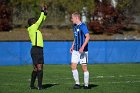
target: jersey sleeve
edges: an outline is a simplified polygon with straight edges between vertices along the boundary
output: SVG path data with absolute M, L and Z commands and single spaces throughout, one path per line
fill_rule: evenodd
M 41 25 L 42 21 L 44 21 L 46 19 L 46 15 L 45 17 L 44 12 L 41 12 L 40 16 L 36 23 L 35 24 L 37 28 Z
M 87 26 L 84 24 L 82 24 L 81 27 L 82 32 L 85 34 L 89 33 Z
M 46 15 L 44 15 L 44 22 L 46 19 Z

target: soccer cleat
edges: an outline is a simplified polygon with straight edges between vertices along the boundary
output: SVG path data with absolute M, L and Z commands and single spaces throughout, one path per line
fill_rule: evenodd
M 38 87 L 38 90 L 42 90 L 43 88 L 42 87 Z
M 31 87 L 29 88 L 31 89 L 36 89 L 38 88 L 33 86 Z
M 88 86 L 84 86 L 84 89 L 90 89 L 92 88 Z
M 74 89 L 80 89 L 82 87 L 80 85 L 76 84 L 75 84 L 73 88 Z

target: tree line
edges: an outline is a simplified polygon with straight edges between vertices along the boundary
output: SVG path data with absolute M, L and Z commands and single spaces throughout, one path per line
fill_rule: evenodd
M 87 10 L 87 14 L 88 20 L 93 13 L 96 5 L 96 2 L 100 0 L 2 0 L 0 1 L 4 1 L 9 4 L 13 7 L 12 12 L 13 10 L 12 16 L 13 20 L 13 24 L 18 24 L 27 25 L 27 19 L 31 17 L 38 17 L 40 12 L 40 5 L 43 3 L 47 4 L 49 13 L 48 11 L 47 23 L 54 25 L 57 24 L 63 24 L 65 21 L 65 17 L 67 14 L 69 19 L 71 13 L 75 11 L 81 12 L 84 6 Z M 134 12 L 140 10 L 137 8 L 133 6 L 135 6 L 139 7 L 138 2 L 140 1 L 138 0 L 117 0 L 118 2 L 117 8 L 121 9 L 122 10 L 126 11 L 130 10 Z M 107 2 L 111 2 L 111 0 L 101 0 L 102 1 Z

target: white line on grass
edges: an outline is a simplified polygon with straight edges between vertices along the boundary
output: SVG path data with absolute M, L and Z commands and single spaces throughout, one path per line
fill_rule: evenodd
M 101 76 L 89 77 L 92 78 L 99 78 L 97 79 L 104 78 L 117 78 L 120 77 L 118 78 L 129 77 L 137 77 L 139 75 L 121 75 L 115 76 L 111 75 L 113 76 Z M 70 80 L 74 78 L 70 77 L 72 78 L 63 78 L 65 77 L 61 78 L 56 78 L 55 76 L 55 80 L 61 80 L 59 79 L 63 80 L 61 79 L 66 80 Z M 30 81 L 30 79 L 27 80 Z M 78 77 L 81 78 L 83 77 Z
M 95 84 L 99 83 L 103 83 L 114 84 L 127 83 L 140 83 L 140 79 L 139 81 L 120 81 L 116 82 L 118 81 L 114 82 L 103 82 L 105 81 L 98 82 L 94 81 L 96 82 L 89 82 L 94 84 L 97 83 Z
M 139 75 L 121 75 L 117 76 L 96 76 L 91 78 L 112 78 L 121 77 L 119 78 L 128 77 L 137 77 Z
M 121 84 L 125 83 L 129 84 L 130 82 L 130 84 L 135 83 L 140 83 L 140 79 L 139 81 L 124 81 L 112 82 L 106 82 L 102 81 L 100 82 L 94 81 L 96 82 L 90 82 L 90 84 L 102 84 L 100 83 L 104 84 L 102 83 L 109 84 L 118 84 L 123 83 Z M 14 84 L 8 83 L 10 84 L 7 83 L 5 84 L 1 84 L 0 86 L 11 86 L 16 85 L 18 84 Z M 70 84 L 70 85 L 74 83 L 62 83 L 65 84 Z M 51 84 L 59 84 L 57 83 L 48 83 Z M 83 84 L 85 83 L 80 83 Z

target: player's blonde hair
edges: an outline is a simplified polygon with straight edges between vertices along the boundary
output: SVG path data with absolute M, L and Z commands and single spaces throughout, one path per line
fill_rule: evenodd
M 80 20 L 81 18 L 81 17 L 80 13 L 76 12 L 75 11 L 72 15 L 79 18 Z

